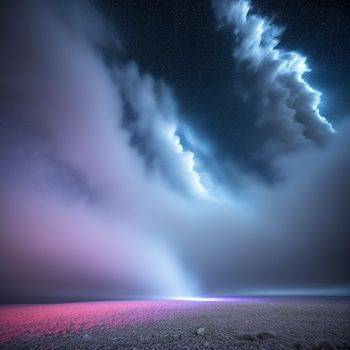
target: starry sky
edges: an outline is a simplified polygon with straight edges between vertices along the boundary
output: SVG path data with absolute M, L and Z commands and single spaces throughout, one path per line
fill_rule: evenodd
M 0 7 L 0 185 L 0 302 L 32 302 L 252 294 L 349 294 L 350 283 L 348 247 L 350 243 L 348 209 L 350 205 L 350 101 L 347 96 L 350 89 L 350 21 L 348 1 L 215 0 L 211 1 L 38 0 L 27 2 L 4 1 Z

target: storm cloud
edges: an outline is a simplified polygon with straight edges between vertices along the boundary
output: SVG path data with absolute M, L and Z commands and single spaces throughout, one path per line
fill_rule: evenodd
M 240 100 L 242 113 L 249 127 L 244 130 L 247 146 L 240 156 L 279 170 L 280 180 L 268 185 L 260 176 L 244 167 L 231 147 L 221 149 L 210 134 L 198 132 L 181 114 L 181 107 L 169 83 L 141 69 L 136 62 L 123 59 L 123 44 L 113 26 L 92 5 L 85 1 L 63 2 L 37 0 L 30 3 L 17 1 L 1 5 L 0 30 L 1 55 L 0 60 L 0 263 L 1 301 L 15 301 L 124 298 L 244 292 L 272 288 L 348 287 L 350 280 L 346 270 L 349 239 L 346 210 L 350 203 L 348 122 L 337 125 L 338 133 L 318 112 L 320 95 L 305 82 L 303 75 L 307 69 L 302 55 L 275 48 L 281 31 L 267 19 L 249 13 L 249 2 L 214 2 L 215 13 L 219 21 L 230 25 L 236 41 L 232 61 L 237 67 L 236 101 Z M 226 125 L 228 135 L 235 122 L 233 118 Z

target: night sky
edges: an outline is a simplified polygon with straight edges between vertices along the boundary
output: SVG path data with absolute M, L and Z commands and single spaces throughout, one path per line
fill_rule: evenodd
M 0 236 L 0 303 L 13 302 L 248 294 L 349 294 L 350 196 L 350 14 L 349 1 L 279 1 L 275 0 L 153 1 L 66 1 L 36 0 L 31 2 L 5 1 L 0 6 Z
M 195 127 L 196 131 L 205 133 L 210 139 L 215 138 L 216 147 L 222 147 L 224 153 L 228 150 L 237 161 L 266 177 L 273 176 L 269 170 L 268 165 L 254 160 L 251 155 L 257 146 L 257 139 L 251 137 L 254 127 L 243 114 L 239 98 L 233 102 L 235 86 L 235 67 L 231 57 L 235 44 L 230 30 L 218 30 L 218 25 L 210 1 L 183 1 L 151 1 L 147 2 L 113 1 L 98 2 L 104 11 L 106 16 L 118 29 L 124 50 L 124 54 L 127 60 L 135 60 L 143 70 L 151 72 L 155 76 L 169 82 L 180 104 L 182 117 Z M 350 106 L 347 96 L 350 80 L 345 78 L 350 76 L 349 60 L 350 54 L 349 31 L 349 4 L 345 1 L 325 1 L 320 2 L 290 1 L 258 1 L 253 3 L 254 10 L 259 14 L 273 18 L 275 23 L 285 29 L 280 46 L 282 48 L 299 52 L 306 56 L 313 74 L 306 74 L 305 79 L 316 89 L 326 94 L 320 104 L 320 110 L 333 124 L 347 117 Z

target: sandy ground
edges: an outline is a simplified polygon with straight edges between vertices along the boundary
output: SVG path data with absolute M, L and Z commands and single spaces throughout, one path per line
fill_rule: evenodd
M 241 298 L 207 302 L 189 301 L 147 301 L 84 303 L 4 307 L 0 307 L 0 349 L 128 349 L 132 350 L 147 349 L 261 349 L 350 349 L 350 299 L 310 298 L 277 298 L 251 299 Z

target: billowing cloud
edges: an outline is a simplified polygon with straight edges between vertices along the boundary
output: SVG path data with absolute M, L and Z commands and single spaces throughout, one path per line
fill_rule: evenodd
M 304 74 L 310 70 L 306 63 L 306 58 L 299 53 L 277 48 L 280 43 L 281 28 L 272 23 L 270 19 L 252 13 L 252 4 L 246 0 L 213 1 L 213 5 L 219 24 L 230 26 L 235 42 L 233 56 L 237 71 L 235 76 L 236 92 L 242 105 L 241 110 L 247 120 L 247 124 L 251 124 L 255 129 L 252 135 L 255 150 L 252 149 L 256 158 L 268 163 L 277 159 L 281 155 L 301 148 L 308 144 L 323 145 L 334 131 L 331 125 L 320 113 L 318 108 L 321 94 L 310 86 L 304 79 Z
M 179 137 L 176 133 L 178 120 L 176 103 L 174 98 L 166 84 L 162 81 L 158 82 L 154 80 L 150 74 L 141 75 L 135 63 L 131 63 L 126 66 L 119 67 L 115 67 L 114 72 L 114 76 L 124 99 L 124 125 L 131 133 L 131 144 L 137 148 L 141 154 L 145 157 L 147 166 L 154 171 L 158 171 L 170 184 L 182 190 L 191 194 L 203 194 L 206 192 L 200 180 L 199 175 L 194 168 L 194 154 L 189 151 L 185 151 L 182 145 Z

